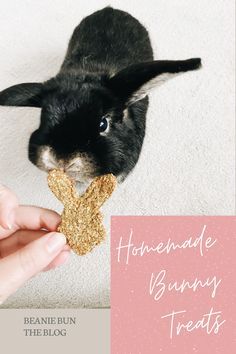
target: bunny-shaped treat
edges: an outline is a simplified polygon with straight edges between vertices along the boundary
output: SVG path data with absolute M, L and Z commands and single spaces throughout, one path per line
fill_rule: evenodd
M 96 177 L 82 196 L 78 195 L 74 184 L 66 174 L 61 170 L 53 170 L 49 172 L 48 179 L 48 183 L 49 187 L 55 195 L 64 205 L 64 209 L 61 216 L 62 221 L 57 230 L 61 232 L 67 237 L 68 243 L 75 252 L 80 255 L 84 255 L 93 249 L 95 245 L 100 244 L 105 237 L 105 230 L 102 221 L 102 215 L 99 209 L 112 193 L 116 186 L 116 178 L 111 174 Z

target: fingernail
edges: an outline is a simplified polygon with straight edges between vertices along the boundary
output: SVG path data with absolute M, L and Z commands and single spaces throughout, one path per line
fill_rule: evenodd
M 2 222 L 1 227 L 6 230 L 11 230 L 12 228 L 12 226 L 10 222 L 8 221 L 4 221 L 6 222 Z
M 54 233 L 48 238 L 47 243 L 47 249 L 49 253 L 53 253 L 61 249 L 66 243 L 66 237 L 62 234 L 58 233 Z
M 6 222 L 6 225 L 9 230 L 13 229 L 14 219 L 14 211 L 12 211 L 8 214 Z
M 6 224 L 9 230 L 13 229 L 12 228 L 12 225 L 8 222 Z

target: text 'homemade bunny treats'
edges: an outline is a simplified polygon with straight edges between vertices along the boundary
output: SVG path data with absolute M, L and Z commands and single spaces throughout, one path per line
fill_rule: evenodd
M 61 217 L 61 223 L 58 228 L 58 231 L 63 233 L 67 238 L 68 243 L 75 252 L 80 255 L 84 255 L 92 250 L 97 245 L 103 241 L 105 237 L 105 230 L 102 221 L 103 217 L 99 209 L 106 200 L 110 197 L 116 186 L 116 178 L 111 174 L 96 177 L 82 196 L 79 196 L 76 190 L 75 183 L 61 170 L 53 170 L 49 172 L 48 179 L 48 183 L 49 187 L 58 199 L 63 203 L 64 207 Z

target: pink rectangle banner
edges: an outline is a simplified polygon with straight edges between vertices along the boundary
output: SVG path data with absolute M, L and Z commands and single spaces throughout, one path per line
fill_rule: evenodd
M 219 217 L 191 216 L 120 216 L 112 217 L 111 228 L 111 256 L 112 262 L 111 285 L 111 354 L 189 354 L 193 353 L 204 354 L 236 354 L 236 217 L 226 216 Z

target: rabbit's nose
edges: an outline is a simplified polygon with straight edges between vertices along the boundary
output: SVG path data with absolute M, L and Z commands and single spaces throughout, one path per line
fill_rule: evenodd
M 76 179 L 76 177 L 80 176 L 84 171 L 84 165 L 81 159 L 80 158 L 76 158 L 66 163 L 64 167 L 64 170 L 67 174 L 69 176 Z
M 76 158 L 68 162 L 65 166 L 66 173 L 67 172 L 78 172 L 78 170 L 80 170 L 83 166 L 82 160 L 80 158 Z

